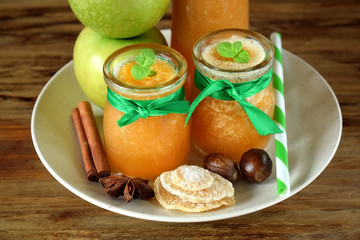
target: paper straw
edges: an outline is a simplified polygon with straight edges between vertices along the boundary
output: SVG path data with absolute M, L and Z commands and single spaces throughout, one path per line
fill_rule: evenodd
M 273 84 L 275 91 L 275 97 L 276 99 L 274 113 L 274 119 L 276 123 L 283 131 L 283 133 L 275 134 L 276 167 L 277 187 L 278 194 L 281 196 L 289 196 L 290 192 L 290 182 L 288 162 L 288 150 L 287 146 L 286 123 L 285 105 L 284 92 L 284 84 L 283 71 L 282 56 L 282 52 L 281 33 L 273 32 L 270 37 L 271 41 L 274 45 L 275 51 L 275 59 L 273 69 Z

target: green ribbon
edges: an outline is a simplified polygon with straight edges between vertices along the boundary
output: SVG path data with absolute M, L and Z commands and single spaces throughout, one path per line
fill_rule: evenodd
M 123 97 L 119 95 L 113 91 L 109 88 L 107 90 L 107 99 L 110 104 L 116 109 L 124 113 L 124 114 L 117 122 L 118 126 L 121 127 L 125 126 L 139 119 L 140 117 L 144 119 L 151 116 L 156 116 L 165 115 L 171 113 L 185 114 L 188 113 L 189 107 L 189 101 L 185 101 L 185 92 L 183 87 L 177 91 L 165 97 L 153 100 L 134 100 Z
M 272 69 L 267 72 L 266 74 L 259 78 L 251 81 L 240 83 L 232 83 L 228 80 L 224 79 L 218 80 L 213 80 L 203 75 L 196 69 L 195 71 L 194 82 L 196 86 L 201 92 L 191 104 L 185 124 L 187 123 L 191 115 L 197 106 L 205 97 L 209 96 L 221 100 L 236 100 L 246 113 L 254 127 L 260 135 L 265 135 L 277 133 L 281 133 L 282 131 L 270 117 L 261 110 L 248 102 L 244 99 L 254 95 L 266 88 L 270 84 L 272 75 Z

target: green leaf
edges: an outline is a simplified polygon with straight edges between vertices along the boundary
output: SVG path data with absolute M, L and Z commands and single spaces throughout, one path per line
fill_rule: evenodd
M 142 66 L 143 66 L 144 62 L 145 64 L 145 60 L 146 60 L 144 55 L 140 53 L 140 55 L 135 58 L 136 63 Z
M 242 47 L 242 43 L 239 41 L 235 41 L 232 45 L 232 49 L 237 53 L 239 53 L 241 51 Z
M 150 70 L 150 66 L 154 63 L 155 59 L 155 54 L 152 49 L 143 49 L 140 53 L 135 59 L 136 63 L 140 65 L 134 65 L 131 70 L 131 73 L 134 79 L 139 80 L 140 80 L 148 76 L 152 76 L 156 75 L 156 71 Z
M 150 68 L 149 67 L 145 67 L 141 65 L 133 65 L 132 70 L 131 68 L 131 73 L 134 79 L 139 80 L 140 80 L 148 76 L 150 72 Z
M 156 75 L 156 72 L 155 71 L 150 69 L 150 71 L 148 75 L 150 77 L 151 77 Z
M 135 61 L 140 65 L 149 67 L 154 63 L 155 57 L 155 53 L 150 49 L 144 49 L 140 52 L 139 56 L 136 57 Z
M 217 47 L 217 51 L 220 55 L 220 56 L 228 58 L 231 58 L 235 56 L 236 54 L 236 53 L 232 48 L 232 46 L 230 42 L 221 42 Z
M 234 61 L 240 63 L 247 63 L 249 60 L 249 55 L 247 51 L 243 49 L 242 48 L 242 44 L 240 41 L 236 41 L 232 44 L 229 42 L 221 42 L 217 47 L 217 51 L 220 55 L 220 56 L 228 58 L 233 58 Z
M 145 60 L 143 64 L 141 65 L 149 67 L 154 63 L 155 59 L 155 52 L 154 54 L 153 50 L 149 49 L 143 49 L 140 54 L 142 54 L 144 56 Z
M 250 59 L 249 53 L 245 50 L 242 49 L 240 52 L 235 55 L 233 59 L 234 59 L 235 62 L 241 63 L 245 63 L 249 62 L 249 57 Z

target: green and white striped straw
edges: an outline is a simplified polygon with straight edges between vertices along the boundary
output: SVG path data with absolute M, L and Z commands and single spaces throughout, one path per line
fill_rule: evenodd
M 274 113 L 274 119 L 276 123 L 283 132 L 279 134 L 275 134 L 276 167 L 277 187 L 279 196 L 289 196 L 290 192 L 290 182 L 288 160 L 287 136 L 286 131 L 286 121 L 285 108 L 284 87 L 283 68 L 282 59 L 282 52 L 281 33 L 273 32 L 270 37 L 271 41 L 274 45 L 275 51 L 275 59 L 273 69 L 273 84 L 275 91 L 275 95 L 276 99 Z

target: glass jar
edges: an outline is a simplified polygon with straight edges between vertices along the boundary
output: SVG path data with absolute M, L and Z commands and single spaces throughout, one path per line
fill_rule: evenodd
M 129 176 L 153 180 L 163 172 L 174 169 L 181 165 L 187 157 L 190 144 L 190 126 L 184 126 L 186 117 L 186 113 L 169 113 L 164 115 L 154 116 L 144 116 L 148 110 L 138 110 L 139 115 L 137 120 L 127 125 L 119 127 L 117 121 L 125 115 L 126 111 L 117 110 L 116 106 L 117 102 L 113 100 L 109 101 L 109 93 L 113 93 L 117 98 L 135 101 L 138 105 L 147 104 L 154 101 L 165 98 L 183 91 L 183 85 L 186 79 L 187 73 L 187 64 L 185 60 L 178 52 L 165 46 L 154 44 L 138 44 L 122 48 L 113 53 L 104 63 L 104 78 L 108 87 L 108 98 L 105 105 L 103 119 L 104 146 L 107 158 L 112 172 L 121 172 Z M 130 71 L 125 67 L 127 63 L 134 61 L 135 57 L 139 56 L 140 51 L 147 48 L 153 50 L 157 59 L 161 63 L 156 71 L 156 75 L 152 77 L 147 77 L 141 80 L 135 80 L 131 75 Z M 168 68 L 174 70 L 170 75 Z M 181 100 L 184 101 L 184 93 Z
M 180 52 L 184 56 L 188 63 L 188 78 L 185 84 L 185 89 L 189 98 L 193 85 L 194 67 L 192 59 L 192 49 L 195 42 L 201 37 L 213 31 L 226 28 L 236 28 L 249 29 L 249 0 L 172 0 L 172 8 L 171 47 Z
M 272 72 L 272 66 L 274 58 L 274 48 L 270 41 L 263 36 L 255 32 L 249 30 L 235 29 L 225 29 L 213 32 L 203 37 L 196 42 L 193 49 L 193 58 L 196 69 L 203 75 L 213 80 L 217 81 L 224 78 L 234 84 L 252 81 Z M 252 148 L 265 148 L 269 141 L 270 135 L 260 135 L 255 128 L 244 110 L 237 100 L 222 100 L 207 96 L 197 106 L 192 115 L 191 128 L 192 140 L 196 146 L 206 153 L 220 152 L 238 162 L 244 152 Z M 249 52 L 250 57 L 250 61 L 245 64 L 236 63 L 233 59 L 221 57 L 216 50 L 217 44 L 224 41 L 232 42 L 241 40 L 243 48 Z M 274 95 L 272 83 L 269 83 L 266 88 L 254 95 L 245 99 L 249 103 L 261 110 L 272 119 L 274 112 Z M 201 90 L 194 86 L 192 96 L 192 101 L 197 97 Z

